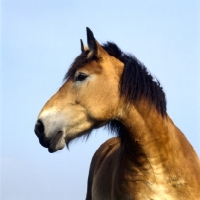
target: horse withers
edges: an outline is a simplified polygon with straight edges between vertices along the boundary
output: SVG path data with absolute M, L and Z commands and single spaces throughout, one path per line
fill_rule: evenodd
M 117 135 L 103 143 L 95 153 L 92 159 L 89 173 L 86 200 L 170 200 L 174 199 L 179 200 L 193 200 L 200 199 L 200 162 L 198 157 L 193 148 L 184 135 L 174 124 L 166 112 L 166 103 L 165 94 L 160 84 L 147 70 L 145 66 L 141 63 L 132 55 L 123 53 L 116 44 L 110 42 L 100 45 L 95 38 L 91 30 L 87 27 L 87 35 L 88 49 L 81 40 L 81 54 L 75 59 L 66 75 L 62 87 L 47 102 L 40 112 L 35 127 L 35 132 L 39 139 L 40 144 L 48 149 L 51 153 L 62 149 L 77 137 L 85 136 L 88 137 L 92 130 L 105 125 L 113 132 Z

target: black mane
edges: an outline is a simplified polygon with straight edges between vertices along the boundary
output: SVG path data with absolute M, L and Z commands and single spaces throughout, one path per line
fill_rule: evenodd
M 153 76 L 150 73 L 147 69 L 137 58 L 132 55 L 123 53 L 119 47 L 115 44 L 111 42 L 108 42 L 102 46 L 108 53 L 108 54 L 117 58 L 122 62 L 124 63 L 124 70 L 121 79 L 121 86 L 120 90 L 121 94 L 122 95 L 126 97 L 127 103 L 133 103 L 141 99 L 145 99 L 147 100 L 154 105 L 157 110 L 162 116 L 166 115 L 166 101 L 165 94 L 162 87 L 161 86 L 159 81 Z

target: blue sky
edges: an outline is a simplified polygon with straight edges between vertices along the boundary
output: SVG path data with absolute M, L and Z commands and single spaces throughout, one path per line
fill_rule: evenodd
M 171 0 L 167 1 L 161 0 L 142 1 L 130 0 L 123 1 L 117 0 L 86 1 L 76 0 L 72 1 L 56 0 L 27 1 L 19 0 L 1 0 L 1 7 L 1 200 L 33 200 L 37 199 L 46 200 L 65 199 L 76 200 L 85 198 L 87 178 L 91 158 L 96 149 L 107 139 L 113 136 L 103 129 L 94 132 L 87 142 L 80 140 L 72 144 L 69 152 L 67 149 L 51 154 L 40 145 L 34 133 L 34 126 L 38 113 L 44 104 L 57 90 L 62 84 L 62 80 L 68 68 L 74 59 L 80 52 L 80 39 L 86 40 L 86 26 L 90 27 L 99 42 L 112 41 L 119 45 L 123 51 L 134 54 L 160 81 L 166 93 L 168 113 L 176 125 L 181 129 L 200 156 L 200 58 L 200 3 L 194 0 L 188 1 L 184 0 Z

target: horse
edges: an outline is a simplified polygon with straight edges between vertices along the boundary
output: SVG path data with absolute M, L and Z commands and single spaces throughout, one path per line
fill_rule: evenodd
M 173 122 L 167 113 L 166 106 L 166 96 L 160 83 L 134 55 L 124 53 L 114 42 L 107 42 L 101 45 L 95 38 L 93 33 L 87 26 L 86 30 L 88 47 L 85 46 L 81 40 L 81 54 L 75 58 L 64 78 L 63 84 L 60 88 L 46 103 L 40 112 L 34 129 L 40 143 L 43 147 L 47 148 L 50 153 L 60 150 L 69 145 L 75 138 L 84 137 L 88 138 L 93 130 L 105 125 L 115 135 L 100 146 L 94 154 L 90 166 L 87 187 L 86 200 L 193 200 L 200 199 L 200 161 L 195 151 L 184 135 Z

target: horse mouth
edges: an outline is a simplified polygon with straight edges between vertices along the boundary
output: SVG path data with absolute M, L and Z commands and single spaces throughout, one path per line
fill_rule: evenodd
M 40 137 L 39 140 L 39 142 L 43 147 L 48 148 L 49 148 L 50 144 L 50 143 L 49 139 L 48 139 L 44 137 Z
M 64 148 L 65 144 L 63 145 L 62 139 L 63 140 L 64 140 L 63 137 L 63 133 L 64 132 L 60 131 L 56 134 L 55 135 L 55 136 L 50 139 L 48 139 L 45 137 L 43 137 L 39 138 L 39 141 L 42 146 L 46 148 L 48 148 L 48 150 L 50 153 L 54 153 L 55 151 L 60 150 Z
M 64 148 L 65 144 L 66 143 L 62 141 L 65 141 L 63 137 L 63 132 L 61 131 L 59 131 L 51 141 L 49 146 L 48 149 L 49 152 L 52 153 L 57 152 L 55 151 L 60 150 Z

